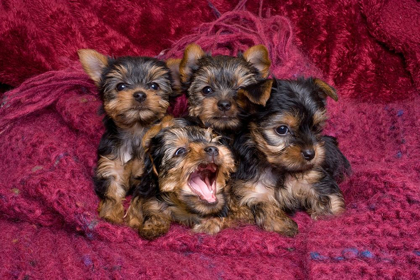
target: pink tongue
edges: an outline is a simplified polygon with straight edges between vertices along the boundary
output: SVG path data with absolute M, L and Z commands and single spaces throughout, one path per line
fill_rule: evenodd
M 216 201 L 216 197 L 213 192 L 212 189 L 213 186 L 210 186 L 210 184 L 207 178 L 205 183 L 199 176 L 194 176 L 190 181 L 190 186 L 200 195 L 201 199 L 203 199 L 210 203 L 214 202 Z

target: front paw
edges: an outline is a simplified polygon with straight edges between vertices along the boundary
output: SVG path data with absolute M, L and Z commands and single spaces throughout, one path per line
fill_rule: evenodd
M 276 232 L 284 236 L 290 237 L 294 237 L 298 232 L 298 227 L 297 223 L 287 216 L 283 216 L 285 217 L 267 217 L 264 219 L 259 221 L 258 224 L 261 228 L 267 231 L 274 232 Z
M 199 233 L 205 233 L 213 235 L 218 233 L 222 228 L 223 230 L 224 222 L 224 218 L 211 218 L 207 219 L 204 219 L 200 224 L 196 224 L 192 229 L 194 232 Z
M 132 228 L 138 228 L 143 224 L 144 220 L 143 214 L 139 207 L 135 207 L 132 203 L 129 208 L 125 217 L 126 224 Z
M 328 198 L 323 201 L 319 201 L 316 205 L 312 206 L 312 208 L 308 210 L 308 214 L 310 214 L 312 219 L 316 220 L 321 217 L 330 216 L 337 216 L 341 214 L 345 211 L 345 203 L 343 197 L 340 195 L 330 195 Z
M 117 202 L 110 200 L 101 200 L 101 201 L 98 208 L 99 216 L 107 221 L 112 223 L 119 224 L 123 223 L 124 212 L 124 208 L 121 202 Z
M 167 219 L 163 217 L 157 216 L 151 216 L 147 217 L 143 224 L 143 225 L 140 226 L 138 231 L 140 236 L 148 240 L 152 240 L 167 233 L 169 231 L 170 227 L 170 220 Z

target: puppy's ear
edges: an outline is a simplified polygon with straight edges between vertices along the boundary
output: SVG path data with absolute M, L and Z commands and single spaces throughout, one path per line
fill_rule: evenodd
M 133 197 L 139 196 L 142 197 L 150 197 L 154 196 L 159 192 L 157 172 L 151 159 L 147 154 L 144 160 L 144 172 L 141 178 L 140 177 L 140 182 L 139 184 L 135 186 L 133 193 Z
M 176 121 L 173 116 L 169 115 L 166 115 L 160 122 L 152 126 L 145 134 L 142 139 L 142 145 L 145 151 L 147 151 L 150 149 L 151 141 L 162 129 L 176 125 Z
M 243 55 L 245 59 L 253 65 L 259 72 L 262 78 L 266 78 L 268 76 L 271 63 L 268 51 L 265 46 L 261 45 L 257 45 L 252 47 L 245 51 Z
M 166 60 L 166 64 L 170 71 L 170 73 L 172 80 L 172 86 L 173 92 L 171 96 L 176 97 L 182 94 L 181 85 L 180 71 L 180 67 L 181 59 L 171 59 L 173 58 Z
M 316 78 L 313 81 L 318 87 L 321 91 L 323 96 L 320 96 L 325 99 L 327 96 L 331 97 L 334 101 L 338 101 L 338 96 L 335 89 L 331 86 L 329 85 L 325 82 L 320 79 Z
M 101 80 L 101 76 L 103 71 L 108 65 L 108 58 L 105 56 L 94 50 L 90 49 L 79 49 L 78 52 L 79 59 L 82 65 L 84 70 L 90 77 L 95 83 L 98 87 L 99 85 Z
M 245 105 L 246 107 L 246 105 L 242 103 L 247 101 L 247 100 L 253 104 L 265 106 L 271 94 L 271 89 L 273 84 L 273 80 L 269 79 L 250 85 L 244 88 L 239 89 L 237 93 L 238 95 L 238 100 L 240 101 L 240 105 Z M 243 108 L 245 107 L 240 106 Z
M 197 68 L 199 59 L 203 57 L 205 54 L 201 47 L 196 44 L 191 44 L 186 47 L 186 48 L 182 59 L 180 63 L 179 71 L 180 75 L 180 79 L 182 83 L 185 83 L 190 80 L 191 76 L 192 76 L 193 70 Z
M 155 158 L 157 158 L 161 148 L 162 148 L 161 138 L 161 134 L 159 134 L 163 129 L 160 123 L 151 128 L 142 139 L 142 144 L 145 150 L 145 172 L 148 176 L 154 180 L 158 180 L 159 172 L 159 168 L 160 162 L 155 162 Z

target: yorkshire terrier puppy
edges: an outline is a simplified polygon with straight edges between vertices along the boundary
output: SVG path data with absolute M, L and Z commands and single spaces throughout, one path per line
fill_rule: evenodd
M 224 136 L 231 137 L 241 128 L 241 122 L 239 116 L 241 112 L 237 102 L 237 91 L 241 88 L 257 82 L 267 77 L 269 73 L 270 61 L 267 49 L 262 45 L 257 45 L 248 49 L 237 57 L 225 56 L 224 55 L 214 56 L 204 53 L 200 46 L 195 44 L 191 44 L 186 47 L 183 57 L 179 63 L 179 74 L 180 80 L 183 90 L 187 92 L 189 107 L 189 115 L 199 118 L 203 126 L 212 128 L 216 131 Z
M 141 237 L 148 239 L 154 239 L 168 232 L 172 221 L 191 227 L 197 232 L 216 233 L 221 229 L 222 221 L 227 212 L 225 187 L 230 175 L 235 169 L 234 159 L 230 150 L 219 142 L 219 138 L 209 129 L 193 126 L 181 119 L 176 119 L 171 126 L 165 127 L 145 143 L 149 157 L 145 161 L 145 175 L 135 189 L 129 211 L 134 219 L 129 223 L 133 227 L 137 227 Z
M 165 114 L 169 104 L 169 98 L 173 92 L 171 86 L 171 74 L 165 63 L 156 59 L 147 57 L 130 57 L 110 58 L 90 49 L 83 49 L 78 51 L 79 58 L 85 71 L 95 83 L 99 90 L 105 113 L 104 124 L 106 130 L 101 139 L 98 150 L 98 162 L 94 179 L 96 192 L 101 199 L 98 210 L 101 217 L 111 222 L 118 223 L 123 222 L 124 210 L 122 201 L 131 187 L 143 173 L 144 157 L 144 151 L 141 144 L 141 140 L 146 131 L 157 121 L 161 119 Z
M 319 79 L 309 78 L 295 81 L 283 80 L 267 80 L 240 90 L 239 96 L 242 101 L 246 98 L 250 101 L 247 110 L 252 112 L 247 130 L 235 141 L 234 148 L 238 154 L 239 162 L 238 170 L 232 177 L 232 188 L 233 196 L 239 206 L 246 206 L 254 216 L 256 224 L 267 231 L 273 231 L 288 236 L 294 236 L 298 231 L 297 225 L 286 213 L 293 212 L 299 209 L 304 209 L 315 219 L 320 216 L 331 215 L 338 215 L 344 211 L 345 207 L 344 199 L 336 181 L 342 179 L 350 170 L 350 165 L 348 161 L 339 149 L 335 138 L 323 135 L 323 128 L 327 119 L 326 110 L 326 101 L 327 95 L 337 101 L 338 97 L 334 89 Z

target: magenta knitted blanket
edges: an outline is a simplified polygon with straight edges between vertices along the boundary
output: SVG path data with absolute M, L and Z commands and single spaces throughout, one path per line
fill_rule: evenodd
M 243 1 L 233 4 L 228 1 L 179 1 L 175 4 L 134 3 L 127 0 L 103 2 L 95 0 L 85 4 L 81 1 L 40 3 L 15 0 L 0 4 L 0 83 L 17 87 L 0 95 L 0 279 L 420 279 L 420 65 L 420 4 L 414 0 L 308 1 Z M 99 219 L 96 209 L 99 201 L 93 190 L 92 176 L 96 161 L 96 149 L 104 129 L 98 111 L 100 104 L 96 89 L 77 61 L 76 49 L 90 47 L 107 54 L 124 55 L 156 55 L 161 58 L 180 57 L 184 46 L 194 41 L 213 54 L 234 54 L 254 44 L 264 44 L 269 48 L 272 64 L 271 73 L 278 78 L 295 78 L 299 76 L 318 76 L 337 87 L 339 102 L 328 103 L 329 120 L 327 133 L 338 138 L 341 149 L 352 164 L 353 175 L 340 185 L 347 204 L 347 211 L 340 217 L 314 221 L 306 213 L 298 213 L 293 217 L 299 226 L 299 233 L 294 239 L 263 231 L 252 225 L 228 229 L 214 236 L 191 233 L 187 228 L 174 224 L 168 234 L 154 241 L 142 240 L 134 230 L 123 225 L 113 225 Z M 187 109 L 186 99 L 182 96 L 172 105 L 171 112 L 179 116 Z

